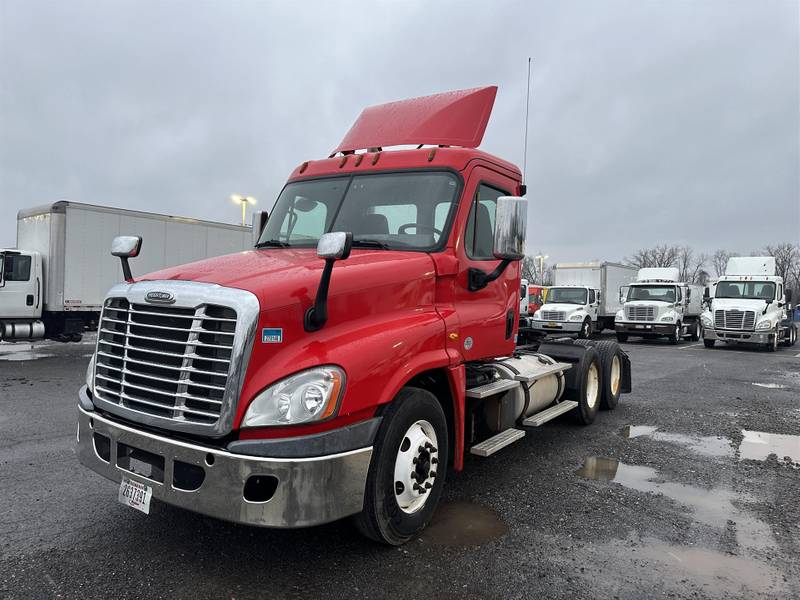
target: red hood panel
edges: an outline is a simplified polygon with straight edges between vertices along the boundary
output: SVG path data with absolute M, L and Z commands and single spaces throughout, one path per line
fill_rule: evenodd
M 165 269 L 144 275 L 140 280 L 183 280 L 203 282 L 250 291 L 258 297 L 262 310 L 301 302 L 309 306 L 316 293 L 324 262 L 316 256 L 316 249 L 270 249 L 245 251 Z M 347 260 L 338 262 L 333 269 L 330 292 L 331 296 L 371 287 L 378 288 L 389 283 L 427 277 L 432 278 L 434 274 L 433 260 L 426 253 L 417 252 L 354 250 Z

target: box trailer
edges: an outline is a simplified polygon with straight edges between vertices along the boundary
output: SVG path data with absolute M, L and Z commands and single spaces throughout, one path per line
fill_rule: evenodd
M 123 276 L 119 261 L 107 253 L 113 237 L 121 235 L 141 235 L 147 240 L 136 266 L 145 272 L 238 251 L 252 246 L 251 227 L 64 201 L 47 205 L 19 211 L 17 218 L 17 248 L 0 250 L 0 339 L 8 340 L 53 337 L 66 341 L 77 340 L 86 328 L 97 322 L 105 292 Z
M 619 289 L 635 279 L 637 269 L 616 263 L 599 262 L 559 263 L 554 266 L 554 285 L 549 288 L 546 302 L 534 315 L 531 325 L 534 330 L 553 333 L 576 333 L 583 338 L 607 328 L 613 328 L 615 315 L 620 308 Z

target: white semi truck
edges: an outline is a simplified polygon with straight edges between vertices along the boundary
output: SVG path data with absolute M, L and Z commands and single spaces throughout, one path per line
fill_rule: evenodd
M 785 290 L 783 279 L 776 275 L 775 257 L 731 257 L 727 264 L 725 274 L 719 278 L 713 290 L 713 297 L 706 298 L 709 309 L 702 314 L 704 343 L 707 348 L 713 348 L 717 340 L 732 343 L 760 344 L 770 351 L 775 351 L 780 343 L 790 346 L 796 344 L 797 330 L 793 317 L 794 313 L 791 306 L 791 290 Z
M 637 269 L 623 265 L 609 262 L 586 262 L 584 263 L 559 263 L 554 266 L 554 285 L 549 288 L 546 302 L 534 314 L 531 325 L 534 330 L 547 333 L 564 333 L 577 334 L 581 338 L 588 338 L 592 333 L 613 328 L 615 316 L 620 307 L 619 298 L 619 289 L 634 280 Z
M 78 341 L 86 328 L 92 328 L 98 319 L 104 297 L 108 289 L 122 278 L 120 262 L 106 252 L 113 238 L 122 234 L 144 236 L 147 241 L 138 260 L 137 267 L 145 272 L 251 248 L 253 241 L 250 227 L 63 201 L 21 211 L 17 214 L 17 248 L 0 248 L 0 341 L 49 337 L 65 341 Z
M 617 312 L 615 323 L 617 340 L 624 343 L 631 335 L 646 338 L 667 337 L 671 343 L 676 344 L 687 337 L 693 341 L 699 340 L 702 334 L 701 315 L 703 303 L 703 287 L 678 281 L 679 277 L 678 268 L 645 268 L 639 269 L 635 282 L 620 290 L 620 301 L 624 300 L 622 309 Z

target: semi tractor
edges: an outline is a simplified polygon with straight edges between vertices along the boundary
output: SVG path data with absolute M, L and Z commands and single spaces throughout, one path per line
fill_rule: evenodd
M 616 337 L 619 342 L 626 342 L 630 336 L 649 338 L 667 337 L 672 344 L 677 344 L 687 337 L 693 341 L 698 341 L 702 334 L 701 315 L 704 295 L 702 286 L 679 282 L 679 272 L 677 268 L 667 267 L 639 268 L 635 282 L 620 289 L 620 301 L 624 301 L 622 308 L 617 312 L 615 320 Z
M 733 344 L 758 344 L 770 351 L 775 351 L 781 343 L 792 347 L 797 341 L 797 329 L 792 308 L 792 290 L 785 289 L 783 279 L 776 274 L 775 257 L 733 257 L 728 260 L 724 274 L 718 279 L 711 295 L 706 298 L 708 310 L 702 314 L 704 346 L 713 348 L 717 340 Z
M 600 408 L 614 409 L 622 393 L 630 391 L 630 361 L 616 343 L 516 343 L 520 300 L 520 260 L 523 256 L 527 213 L 520 171 L 515 165 L 478 149 L 497 91 L 496 86 L 435 95 L 366 108 L 329 158 L 305 161 L 292 172 L 252 250 L 134 277 L 137 256 L 147 255 L 147 240 L 135 236 L 116 239 L 112 250 L 126 265 L 127 279 L 111 288 L 104 301 L 96 349 L 78 398 L 78 457 L 83 464 L 117 483 L 119 501 L 147 513 L 152 498 L 214 517 L 264 527 L 304 527 L 352 516 L 359 530 L 371 539 L 397 546 L 416 536 L 432 518 L 450 469 L 461 472 L 468 456 L 486 457 L 567 412 L 580 424 L 591 424 Z
M 59 201 L 47 205 L 19 211 L 17 218 L 17 248 L 0 249 L 0 340 L 10 341 L 48 337 L 64 341 L 79 341 L 86 328 L 93 329 L 98 320 L 105 292 L 122 277 L 119 262 L 105 252 L 115 236 L 129 232 L 140 232 L 147 235 L 149 252 L 141 258 L 142 268 L 152 270 L 245 249 L 252 246 L 251 228 L 228 224 L 64 201 Z
M 622 286 L 629 284 L 635 278 L 636 270 L 629 266 L 608 262 L 587 262 L 585 263 L 559 263 L 553 268 L 554 285 L 549 288 L 546 302 L 534 314 L 530 327 L 541 332 L 556 334 L 570 333 L 577 334 L 579 338 L 587 338 L 596 332 L 600 332 L 604 329 L 613 329 L 615 316 L 620 307 L 619 290 Z

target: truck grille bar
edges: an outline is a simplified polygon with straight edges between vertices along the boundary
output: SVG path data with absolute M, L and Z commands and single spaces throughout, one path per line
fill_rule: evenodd
M 562 311 L 542 311 L 541 316 L 542 320 L 553 321 L 564 321 L 566 313 Z
M 653 306 L 634 305 L 634 306 L 626 306 L 626 316 L 628 320 L 637 321 L 653 321 L 655 318 L 655 307 Z
M 755 324 L 755 311 L 742 311 L 733 309 L 731 310 L 716 310 L 714 316 L 715 329 L 727 329 L 753 331 Z
M 105 301 L 99 329 L 95 376 L 95 394 L 101 399 L 138 412 L 186 423 L 215 425 L 219 420 L 231 367 L 233 344 L 236 332 L 237 314 L 233 308 L 214 304 L 203 304 L 195 308 L 160 307 L 138 304 L 123 297 L 112 297 Z

